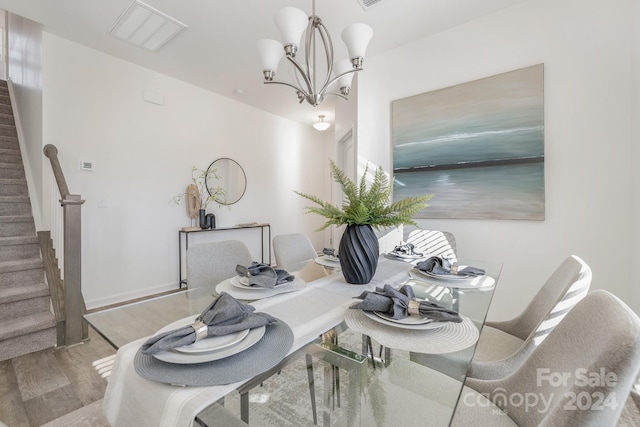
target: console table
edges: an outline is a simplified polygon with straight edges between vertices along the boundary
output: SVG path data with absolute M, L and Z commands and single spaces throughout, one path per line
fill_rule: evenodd
M 251 223 L 249 224 L 241 224 L 230 226 L 223 226 L 211 229 L 183 230 L 179 230 L 179 288 L 182 288 L 182 284 L 187 284 L 186 278 L 183 278 L 183 261 L 182 251 L 183 241 L 184 239 L 185 253 L 189 246 L 189 234 L 196 233 L 219 232 L 246 229 L 255 229 L 256 231 L 260 230 L 261 246 L 261 262 L 271 264 L 271 232 L 269 223 Z M 267 256 L 265 260 L 265 230 L 267 234 Z

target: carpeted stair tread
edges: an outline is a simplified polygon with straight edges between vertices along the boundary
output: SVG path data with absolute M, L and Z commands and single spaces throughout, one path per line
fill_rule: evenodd
M 19 163 L 14 163 L 0 162 L 0 178 L 11 178 L 9 179 L 25 178 L 25 173 L 23 165 Z
M 4 304 L 17 301 L 44 296 L 48 296 L 50 293 L 47 285 L 43 283 L 38 284 L 34 284 L 10 288 L 0 288 L 0 304 Z
M 22 159 L 20 151 L 12 149 L 0 148 L 0 156 L 3 160 L 3 162 L 11 164 L 17 164 L 22 165 Z
M 20 236 L 0 237 L 0 247 L 5 246 L 23 245 L 34 244 L 39 244 L 37 236 Z
M 8 215 L 6 216 L 0 216 L 0 224 L 5 223 L 16 223 L 29 222 L 33 221 L 33 216 L 31 215 Z
M 27 184 L 26 179 L 18 178 L 0 178 L 0 196 L 15 196 L 28 194 L 28 188 Z M 2 221 L 0 218 L 0 224 Z
M 0 237 L 23 236 L 35 236 L 36 234 L 33 216 L 29 214 L 23 215 L 16 215 L 0 216 Z
M 42 330 L 55 327 L 56 322 L 53 314 L 49 312 L 38 312 L 27 316 L 23 316 L 4 320 L 0 324 L 0 341 L 15 337 Z
M 11 195 L 9 196 L 0 196 L 0 217 L 7 215 L 11 216 L 25 214 L 32 214 L 30 199 L 28 196 L 23 196 Z
M 21 185 L 26 183 L 26 179 L 22 178 L 0 178 L 0 185 Z M 0 152 L 2 151 L 1 149 Z
M 43 268 L 44 264 L 41 258 L 31 258 L 29 259 L 17 260 L 0 262 L 0 273 L 9 272 L 28 270 L 34 269 Z
M 8 114 L 1 111 L 0 112 L 0 123 L 9 125 L 14 126 L 15 126 L 14 118 L 13 114 Z

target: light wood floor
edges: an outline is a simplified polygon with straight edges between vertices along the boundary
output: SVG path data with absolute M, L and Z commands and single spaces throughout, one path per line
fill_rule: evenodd
M 89 341 L 67 348 L 49 349 L 0 362 L 0 422 L 10 427 L 37 427 L 103 398 L 107 382 L 102 376 L 109 373 L 116 350 L 89 327 Z

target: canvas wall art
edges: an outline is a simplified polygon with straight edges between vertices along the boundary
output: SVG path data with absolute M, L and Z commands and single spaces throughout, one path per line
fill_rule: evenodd
M 434 194 L 429 207 L 418 213 L 417 218 L 544 220 L 544 144 L 543 63 L 521 69 L 398 100 L 392 102 L 392 146 L 394 183 L 394 201 L 411 195 Z

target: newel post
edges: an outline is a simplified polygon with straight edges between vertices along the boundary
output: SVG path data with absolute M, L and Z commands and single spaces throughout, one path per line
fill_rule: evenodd
M 79 195 L 67 195 L 60 201 L 63 208 L 64 232 L 64 304 L 66 313 L 65 330 L 65 337 L 66 345 L 77 344 L 85 338 L 83 325 L 84 305 L 81 288 L 81 206 L 84 202 Z
M 60 195 L 60 203 L 63 209 L 63 241 L 64 263 L 63 267 L 64 275 L 64 330 L 65 335 L 64 339 L 65 345 L 77 344 L 87 338 L 84 316 L 85 306 L 81 288 L 81 207 L 84 202 L 79 195 L 69 195 L 69 190 L 57 156 L 58 152 L 54 145 L 48 144 L 43 149 L 45 155 L 49 158 Z

